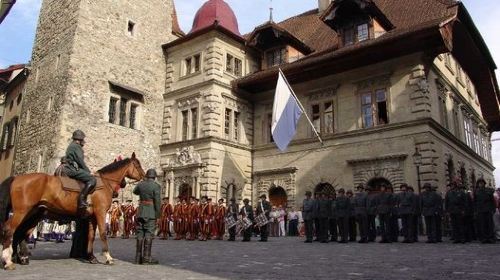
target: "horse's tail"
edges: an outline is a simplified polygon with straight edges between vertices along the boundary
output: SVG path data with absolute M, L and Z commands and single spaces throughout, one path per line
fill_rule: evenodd
M 0 241 L 2 238 L 3 226 L 6 221 L 8 220 L 10 211 L 12 206 L 11 199 L 11 194 L 10 196 L 12 183 L 14 181 L 15 177 L 12 176 L 3 181 L 0 185 Z

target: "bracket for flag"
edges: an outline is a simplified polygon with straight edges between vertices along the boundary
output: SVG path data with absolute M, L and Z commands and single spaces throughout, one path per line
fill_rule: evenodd
M 321 144 L 322 145 L 324 145 L 324 143 L 321 137 L 318 132 L 314 126 L 305 109 L 296 95 L 293 89 L 290 85 L 284 74 L 281 69 L 280 67 L 279 69 L 279 73 L 283 76 L 284 80 L 297 103 L 304 114 L 306 118 L 311 126 L 314 132 Z

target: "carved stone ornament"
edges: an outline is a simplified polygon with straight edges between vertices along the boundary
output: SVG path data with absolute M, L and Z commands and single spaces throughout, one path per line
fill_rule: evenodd
M 419 89 L 422 93 L 427 94 L 430 92 L 430 87 L 428 82 L 426 78 L 421 78 L 417 84 Z
M 201 157 L 199 153 L 195 151 L 193 146 L 188 146 L 190 147 L 184 147 L 181 149 L 177 148 L 176 153 L 176 155 L 172 158 L 171 158 L 169 162 L 169 166 L 172 167 L 184 166 L 192 164 L 201 164 L 202 162 Z

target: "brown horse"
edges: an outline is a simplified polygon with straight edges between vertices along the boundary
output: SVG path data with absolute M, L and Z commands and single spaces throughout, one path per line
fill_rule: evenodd
M 25 238 L 27 233 L 45 216 L 70 219 L 78 216 L 77 203 L 78 192 L 71 192 L 64 190 L 60 177 L 36 173 L 7 178 L 0 186 L 0 219 L 1 227 L 0 242 L 3 238 L 3 245 L 2 258 L 5 263 L 4 269 L 9 270 L 16 269 L 12 260 L 12 255 L 17 249 L 18 243 Z M 97 175 L 100 179 L 93 194 L 89 196 L 91 203 L 88 209 L 89 223 L 89 230 L 87 252 L 90 263 L 96 263 L 96 259 L 93 253 L 93 243 L 95 239 L 95 232 L 97 226 L 103 246 L 103 253 L 106 259 L 106 264 L 113 264 L 113 259 L 110 255 L 105 226 L 105 216 L 112 203 L 113 193 L 119 191 L 120 183 L 125 177 L 138 181 L 144 178 L 145 173 L 134 153 L 131 158 L 117 161 L 99 170 Z M 10 210 L 13 215 L 9 217 Z

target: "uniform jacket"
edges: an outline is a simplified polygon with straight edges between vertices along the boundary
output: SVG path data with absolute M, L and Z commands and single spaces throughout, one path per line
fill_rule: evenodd
M 141 182 L 134 188 L 133 192 L 135 195 L 139 195 L 140 199 L 138 213 L 137 218 L 142 219 L 158 219 L 161 214 L 160 186 L 153 180 L 149 179 Z
M 377 200 L 376 198 L 377 204 L 377 213 L 380 214 L 391 214 L 394 202 L 394 198 L 392 194 L 388 192 L 382 192 L 377 195 Z
M 312 198 L 310 199 L 304 199 L 303 204 L 303 208 L 302 215 L 304 220 L 310 220 L 314 219 L 314 210 L 315 202 Z
M 326 199 L 322 199 L 318 200 L 318 218 L 327 218 L 330 216 L 331 206 L 330 201 Z
M 227 214 L 228 216 L 232 216 L 236 220 L 239 212 L 239 208 L 238 204 L 234 203 L 229 205 L 227 211 L 228 211 Z
M 350 200 L 347 196 L 337 196 L 335 203 L 335 207 L 336 215 L 338 218 L 345 218 L 350 216 L 351 207 Z
M 422 211 L 422 215 L 427 217 L 428 216 L 434 216 L 440 214 L 442 206 L 442 199 L 439 194 L 433 191 L 424 191 L 420 196 L 420 203 Z
M 82 146 L 74 142 L 72 142 L 67 148 L 65 157 L 66 157 L 68 163 L 67 166 L 70 170 L 74 171 L 83 170 L 89 173 L 90 173 L 90 170 L 85 163 L 84 158 L 84 152 Z
M 465 210 L 467 202 L 467 194 L 460 190 L 451 189 L 453 190 L 448 191 L 445 198 L 445 207 L 447 212 L 451 214 L 463 214 Z
M 355 194 L 352 200 L 352 205 L 353 203 L 355 215 L 367 215 L 367 194 L 363 192 L 361 192 Z
M 408 214 L 415 215 L 416 213 L 416 206 L 418 202 L 417 197 L 416 195 L 411 192 L 402 192 L 397 195 L 398 211 L 399 209 L 398 214 L 401 215 L 410 215 Z
M 377 213 L 377 207 L 378 203 L 377 198 L 378 194 L 373 193 L 369 193 L 368 195 L 367 193 L 367 214 L 370 215 L 375 216 Z
M 267 219 L 269 219 L 269 216 L 272 208 L 270 203 L 267 201 L 259 201 L 257 205 L 256 215 L 259 216 L 264 210 L 264 213 Z
M 254 220 L 254 216 L 253 209 L 251 205 L 245 205 L 241 208 L 240 213 L 240 215 L 249 219 L 252 221 Z
M 496 207 L 495 203 L 494 192 L 492 189 L 484 188 L 479 188 L 475 191 L 474 198 L 474 209 L 476 213 L 484 213 L 489 212 L 493 213 L 494 212 Z

